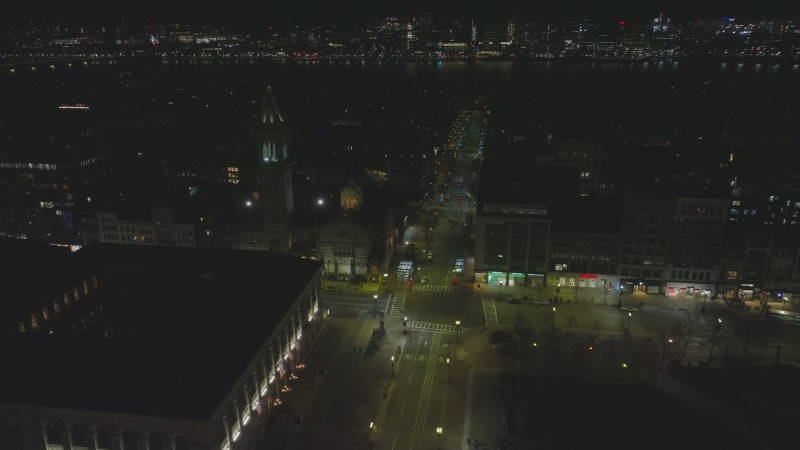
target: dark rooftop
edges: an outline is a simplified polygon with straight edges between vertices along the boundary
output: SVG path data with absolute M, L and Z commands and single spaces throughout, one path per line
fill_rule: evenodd
M 306 285 L 320 270 L 320 263 L 280 254 L 226 249 L 201 249 L 94 244 L 74 253 L 58 270 L 29 268 L 40 281 L 17 289 L 12 295 L 24 295 L 32 299 L 31 312 L 42 307 L 35 301 L 59 285 L 63 291 L 95 275 L 99 286 L 57 317 L 45 322 L 40 320 L 40 330 L 21 334 L 11 329 L 0 336 L 0 350 L 16 369 L 4 371 L 0 399 L 24 404 L 192 419 L 208 419 Z M 11 256 L 3 252 L 3 264 Z

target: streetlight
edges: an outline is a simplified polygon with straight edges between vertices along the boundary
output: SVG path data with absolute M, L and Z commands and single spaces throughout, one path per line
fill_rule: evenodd
M 499 288 L 499 299 L 502 299 L 502 288 L 503 284 L 505 281 L 505 276 L 504 276 L 502 281 L 500 282 L 498 282 Z M 503 255 L 501 254 L 497 254 L 498 258 L 502 259 L 503 257 Z
M 377 306 L 378 294 L 374 294 L 373 296 L 374 302 L 374 313 L 377 314 Z
M 394 377 L 395 373 L 395 356 L 391 356 L 391 376 Z
M 627 337 L 630 333 L 630 327 L 632 315 L 632 312 L 628 312 L 628 318 L 626 330 L 626 335 Z
M 459 335 L 461 322 L 460 320 L 456 320 L 455 322 L 456 328 L 457 344 L 459 341 Z
M 375 434 L 377 430 L 377 426 L 373 423 L 375 422 L 370 422 L 369 425 L 369 431 L 370 429 L 369 438 L 370 442 L 374 442 L 374 434 Z
M 622 303 L 623 289 L 621 282 L 620 281 L 619 288 L 619 300 L 618 307 L 620 308 L 622 307 Z
M 442 447 L 440 445 L 441 436 L 443 432 L 443 428 L 440 426 L 436 428 L 437 440 L 437 449 Z
M 556 315 L 556 311 L 557 311 L 556 307 L 554 307 L 552 308 L 553 314 L 553 322 L 552 327 L 553 331 L 555 329 Z
M 407 323 L 408 319 L 407 316 L 404 316 L 403 319 L 403 334 L 407 334 Z
M 667 342 L 663 349 L 662 354 L 659 371 L 660 370 L 664 369 L 663 368 L 664 361 L 667 353 L 668 353 L 669 348 L 673 342 L 673 339 L 669 338 L 671 339 L 667 339 Z
M 450 357 L 446 358 L 447 367 L 448 371 L 447 373 L 448 377 L 447 380 L 449 384 L 450 381 Z

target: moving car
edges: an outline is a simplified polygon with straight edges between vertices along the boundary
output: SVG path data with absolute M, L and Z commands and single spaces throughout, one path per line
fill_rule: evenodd
M 635 306 L 630 304 L 626 304 L 621 307 L 622 312 L 623 311 L 638 311 L 638 308 Z
M 536 300 L 532 303 L 536 306 L 546 306 L 550 303 L 548 301 L 544 300 Z

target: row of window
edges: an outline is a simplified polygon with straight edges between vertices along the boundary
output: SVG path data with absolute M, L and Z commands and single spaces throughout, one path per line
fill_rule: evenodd
M 78 303 L 82 297 L 90 294 L 90 284 L 92 290 L 97 290 L 98 284 L 96 276 L 92 276 L 90 281 L 83 281 L 78 287 L 74 287 L 71 291 L 65 292 L 61 298 L 53 300 L 51 304 L 42 305 L 40 315 L 38 311 L 32 312 L 27 320 L 22 320 L 18 322 L 18 331 L 21 333 L 27 332 L 28 323 L 31 330 L 37 330 L 40 326 L 39 317 L 44 321 L 48 321 L 58 316 L 63 308 L 69 308 L 73 302 Z
M 711 272 L 703 272 L 684 270 L 672 270 L 670 279 L 674 280 L 699 281 L 711 281 Z
M 554 252 L 550 254 L 551 259 L 565 259 L 576 260 L 611 261 L 611 258 L 609 256 L 597 254 L 573 253 Z
M 680 215 L 693 215 L 716 216 L 718 217 L 723 215 L 723 210 L 721 206 L 697 205 L 680 205 Z

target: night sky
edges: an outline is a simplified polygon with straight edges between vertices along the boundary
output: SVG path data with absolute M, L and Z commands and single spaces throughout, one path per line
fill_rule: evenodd
M 391 16 L 408 16 L 418 6 L 439 16 L 458 18 L 501 19 L 511 14 L 538 19 L 634 20 L 648 18 L 663 12 L 676 19 L 705 19 L 729 16 L 744 19 L 771 18 L 787 18 L 800 16 L 800 3 L 786 0 L 701 0 L 674 0 L 652 1 L 618 0 L 553 0 L 549 1 L 521 0 L 263 0 L 226 0 L 222 1 L 194 0 L 122 0 L 118 1 L 98 0 L 10 0 L 4 4 L 5 21 L 32 20 L 52 20 L 65 18 L 111 20 L 124 18 L 134 21 L 147 17 L 159 22 L 194 21 L 245 23 L 269 21 L 314 22 L 329 22 L 347 20 L 359 23 L 370 17 Z

